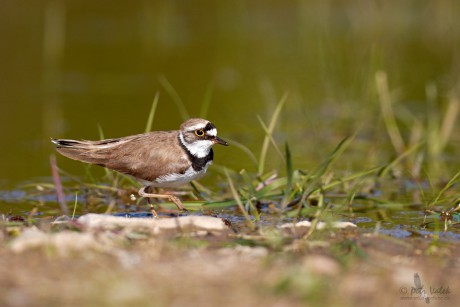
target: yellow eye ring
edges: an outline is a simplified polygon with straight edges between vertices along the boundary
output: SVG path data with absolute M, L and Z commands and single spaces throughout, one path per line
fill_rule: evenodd
M 195 130 L 195 135 L 200 137 L 204 136 L 205 132 L 203 130 L 199 129 L 200 130 Z

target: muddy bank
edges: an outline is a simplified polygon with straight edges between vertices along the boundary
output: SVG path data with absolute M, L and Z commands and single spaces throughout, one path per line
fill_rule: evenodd
M 220 229 L 196 227 L 200 222 L 190 223 L 179 231 L 160 233 L 148 230 L 153 228 L 145 224 L 138 229 L 130 222 L 112 227 L 71 222 L 41 228 L 18 226 L 4 229 L 0 253 L 0 302 L 2 306 L 117 305 L 168 306 L 172 305 L 203 306 L 255 305 L 282 306 L 318 305 L 331 304 L 367 306 L 371 304 L 413 306 L 425 302 L 415 290 L 414 273 L 418 274 L 432 302 L 442 301 L 443 305 L 459 305 L 460 245 L 450 242 L 433 243 L 431 239 L 418 238 L 401 240 L 381 235 L 374 235 L 355 227 L 342 229 L 325 229 L 317 232 L 308 241 L 282 229 L 266 227 L 252 233 L 236 233 L 216 218 L 211 221 Z

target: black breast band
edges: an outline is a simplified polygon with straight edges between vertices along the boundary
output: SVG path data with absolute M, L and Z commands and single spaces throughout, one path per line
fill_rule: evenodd
M 182 148 L 184 149 L 192 163 L 192 168 L 193 166 L 194 171 L 199 172 L 205 167 L 208 162 L 213 160 L 213 152 L 212 147 L 209 152 L 205 157 L 199 158 L 193 155 L 181 141 L 179 137 L 178 139 L 179 143 Z

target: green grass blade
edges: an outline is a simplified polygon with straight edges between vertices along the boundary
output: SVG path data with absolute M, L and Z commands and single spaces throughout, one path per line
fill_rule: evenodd
M 231 146 L 234 146 L 241 150 L 248 155 L 248 156 L 253 163 L 256 168 L 256 170 L 259 164 L 256 157 L 255 156 L 248 147 L 238 142 L 227 138 L 228 139 L 226 139 Z
M 157 91 L 153 100 L 151 108 L 149 114 L 145 130 L 146 133 L 152 131 L 153 121 L 156 110 L 158 103 L 160 95 L 159 91 L 158 93 Z
M 286 141 L 285 146 L 285 154 L 286 158 L 285 159 L 286 167 L 286 171 L 288 182 L 288 188 L 290 189 L 292 185 L 293 172 L 292 159 L 290 149 L 288 144 Z
M 244 216 L 248 224 L 248 225 L 251 229 L 255 229 L 255 227 L 254 223 L 248 213 L 244 207 L 244 206 L 239 195 L 238 194 L 233 182 L 227 170 L 225 170 L 225 174 L 226 174 L 231 193 L 238 206 L 240 210 Z
M 442 122 L 440 131 L 441 149 L 443 150 L 451 137 L 453 131 L 455 127 L 460 109 L 460 103 L 457 96 L 456 97 L 453 93 L 449 99 L 449 103 Z
M 258 174 L 259 176 L 263 174 L 269 145 L 270 143 L 270 136 L 272 135 L 282 109 L 288 97 L 288 93 L 285 93 L 278 103 L 273 114 L 264 139 L 260 155 L 259 163 L 258 168 Z
M 78 190 L 75 194 L 75 199 L 73 212 L 71 218 L 71 220 L 74 220 L 76 212 L 76 210 L 78 202 L 77 203 L 78 199 Z
M 285 162 L 285 158 L 282 153 L 273 137 L 272 132 L 270 132 L 268 128 L 260 117 L 260 116 L 257 115 L 257 117 L 266 135 L 273 146 L 280 157 L 283 161 L 283 163 Z
M 324 194 L 320 192 L 318 202 L 318 206 L 315 212 L 313 221 L 308 232 L 303 238 L 306 239 L 312 235 L 315 231 L 320 220 L 322 209 L 324 206 Z
M 430 207 L 437 204 L 440 198 L 448 189 L 452 187 L 455 182 L 459 177 L 460 176 L 460 172 L 457 172 L 449 181 L 439 192 L 433 201 L 429 203 L 428 207 Z
M 303 204 L 310 195 L 321 188 L 319 184 L 322 177 L 328 170 L 333 163 L 344 151 L 350 144 L 356 135 L 356 132 L 353 136 L 345 138 L 339 143 L 331 154 L 321 164 L 312 174 L 311 176 L 306 176 L 304 180 L 302 181 L 301 185 L 306 187 L 303 192 L 300 203 Z M 300 205 L 298 213 L 300 214 L 301 207 Z
M 185 106 L 185 105 L 179 95 L 175 89 L 166 77 L 162 75 L 158 76 L 158 81 L 170 96 L 175 104 L 181 116 L 184 121 L 190 118 L 189 114 Z
M 336 147 L 333 151 L 327 158 L 327 159 L 323 161 L 313 174 L 314 178 L 319 178 L 327 172 L 330 167 L 345 150 L 351 143 L 355 136 L 354 134 L 353 136 L 344 138 Z
M 105 138 L 103 130 L 100 124 L 99 123 L 97 124 L 98 132 L 100 140 L 103 140 Z
M 256 191 L 252 181 L 249 175 L 244 168 L 240 172 L 240 174 L 242 177 L 244 181 L 245 187 L 250 191 L 248 192 L 252 195 L 256 195 L 257 192 Z
M 213 93 L 214 89 L 214 84 L 211 82 L 208 86 L 206 90 L 203 102 L 201 106 L 200 115 L 201 118 L 206 118 L 208 114 L 209 109 L 212 98 Z
M 233 199 L 231 200 L 219 201 L 207 202 L 201 206 L 205 209 L 222 209 L 227 208 L 233 206 L 237 204 L 235 200 Z
M 293 190 L 293 176 L 294 176 L 293 172 L 292 159 L 290 149 L 288 144 L 286 141 L 285 146 L 285 161 L 287 185 L 285 186 L 283 199 L 282 199 L 281 203 L 281 207 L 283 212 L 289 202 L 296 196 L 296 192 L 294 191 Z
M 287 183 L 287 179 L 288 178 L 284 177 L 283 178 L 279 178 L 274 180 L 267 184 L 261 189 L 256 193 L 257 198 L 261 198 L 266 197 L 274 191 L 276 190 L 280 190 L 286 187 Z
M 376 84 L 383 118 L 388 134 L 395 150 L 398 155 L 403 154 L 405 146 L 402 135 L 399 129 L 393 109 L 392 104 L 390 92 L 389 90 L 387 77 L 386 73 L 382 71 L 378 71 L 375 75 Z
M 323 189 L 326 190 L 343 183 L 358 179 L 374 173 L 378 173 L 379 170 L 381 170 L 381 167 L 374 167 L 374 168 L 361 172 L 350 175 L 331 182 L 330 183 L 323 186 Z
M 404 151 L 389 163 L 383 167 L 381 169 L 378 174 L 378 177 L 382 178 L 383 177 L 393 168 L 405 158 L 413 153 L 422 146 L 426 142 L 421 142 Z

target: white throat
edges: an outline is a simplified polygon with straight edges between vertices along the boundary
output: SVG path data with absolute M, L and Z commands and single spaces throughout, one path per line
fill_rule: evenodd
M 180 132 L 179 135 L 180 142 L 183 144 L 192 155 L 198 158 L 202 158 L 207 156 L 209 153 L 213 144 L 213 142 L 209 140 L 198 140 L 191 143 L 187 143 L 184 139 L 182 132 Z

